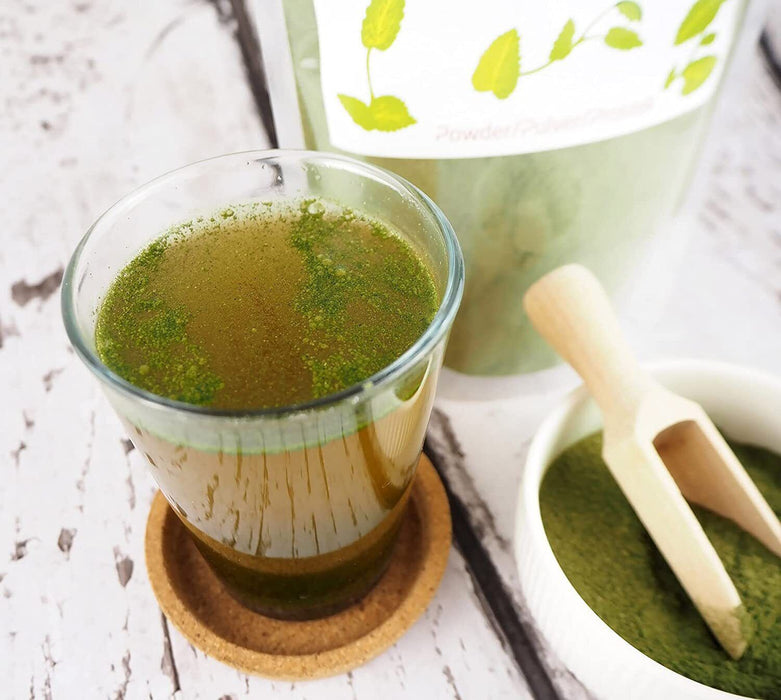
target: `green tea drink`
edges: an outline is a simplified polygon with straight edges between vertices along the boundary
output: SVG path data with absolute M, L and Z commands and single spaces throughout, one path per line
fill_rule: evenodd
M 236 414 L 236 431 L 221 433 L 219 449 L 206 445 L 194 422 L 189 440 L 173 439 L 125 417 L 127 429 L 149 461 L 157 482 L 197 540 L 198 548 L 238 599 L 261 612 L 286 617 L 307 617 L 333 611 L 364 594 L 386 567 L 407 498 L 433 397 L 430 361 L 413 368 L 383 411 L 364 407 L 354 421 L 326 408 L 315 429 L 284 423 L 272 430 L 246 431 L 240 413 L 308 404 L 365 381 L 403 354 L 427 330 L 441 298 L 426 263 L 417 250 L 389 225 L 317 199 L 291 204 L 244 203 L 174 227 L 136 256 L 116 277 L 99 309 L 94 337 L 100 358 L 110 369 L 138 387 L 168 399 Z

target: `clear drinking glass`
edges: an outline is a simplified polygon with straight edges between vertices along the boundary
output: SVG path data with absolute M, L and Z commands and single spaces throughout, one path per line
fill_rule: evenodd
M 95 222 L 78 246 L 64 275 L 61 307 L 68 335 L 78 355 L 98 378 L 136 446 L 145 455 L 158 486 L 193 537 L 197 547 L 232 594 L 245 605 L 264 614 L 288 618 L 307 618 L 332 613 L 364 595 L 381 576 L 390 558 L 420 454 L 447 337 L 463 291 L 463 261 L 453 230 L 441 211 L 418 189 L 389 172 L 341 156 L 301 151 L 261 151 L 227 155 L 196 163 L 162 176 L 123 198 Z M 440 307 L 428 329 L 404 354 L 369 379 L 330 396 L 297 405 L 263 410 L 225 411 L 168 400 L 130 384 L 101 363 L 95 348 L 95 316 L 115 275 L 147 245 L 171 226 L 231 205 L 252 201 L 298 200 L 317 196 L 386 222 L 406 238 L 429 268 L 439 293 Z

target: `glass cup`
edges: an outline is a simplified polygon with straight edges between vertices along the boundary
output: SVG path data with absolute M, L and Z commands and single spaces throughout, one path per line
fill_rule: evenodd
M 119 201 L 95 222 L 78 246 L 68 266 L 62 286 L 62 308 L 66 330 L 77 353 L 98 379 L 136 447 L 145 455 L 158 486 L 192 536 L 196 546 L 231 594 L 247 607 L 270 616 L 292 619 L 319 617 L 340 610 L 366 594 L 387 567 L 409 496 L 429 417 L 446 340 L 463 292 L 463 260 L 453 230 L 438 207 L 413 185 L 386 171 L 342 156 L 302 151 L 260 151 L 227 155 L 195 163 L 157 178 Z M 396 360 L 365 381 L 340 392 L 302 404 L 263 410 L 225 411 L 168 400 L 130 384 L 105 366 L 95 351 L 96 312 L 117 273 L 145 247 L 172 225 L 246 201 L 298 200 L 317 196 L 391 224 L 413 247 L 430 270 L 439 294 L 440 307 L 425 333 Z

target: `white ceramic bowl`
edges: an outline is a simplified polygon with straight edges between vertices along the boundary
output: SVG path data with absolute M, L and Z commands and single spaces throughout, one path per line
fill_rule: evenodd
M 560 660 L 597 697 L 607 699 L 735 700 L 742 697 L 711 688 L 675 673 L 641 653 L 610 629 L 585 603 L 569 582 L 556 560 L 544 532 L 539 505 L 539 487 L 547 467 L 564 449 L 581 438 L 601 428 L 601 413 L 581 386 L 569 395 L 543 422 L 531 443 L 520 488 L 520 496 L 516 518 L 515 549 L 522 590 L 536 626 Z M 728 438 L 757 445 L 781 454 L 781 378 L 736 366 L 706 361 L 677 360 L 647 366 L 653 375 L 674 391 L 699 402 Z

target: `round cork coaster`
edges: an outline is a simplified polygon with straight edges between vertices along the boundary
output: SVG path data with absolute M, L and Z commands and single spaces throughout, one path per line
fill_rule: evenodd
M 166 617 L 195 646 L 207 654 L 239 670 L 275 679 L 305 680 L 334 675 L 353 669 L 378 655 L 400 638 L 425 610 L 437 589 L 445 569 L 451 542 L 451 518 L 446 493 L 437 473 L 427 458 L 422 455 L 414 482 L 409 505 L 389 567 L 377 584 L 362 600 L 343 611 L 322 619 L 303 621 L 285 621 L 267 617 L 245 608 L 228 593 L 197 550 L 184 526 L 160 492 L 155 497 L 148 520 L 145 541 L 146 564 L 154 593 Z

